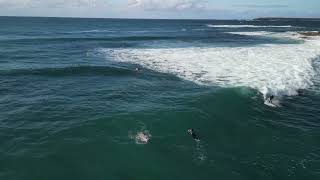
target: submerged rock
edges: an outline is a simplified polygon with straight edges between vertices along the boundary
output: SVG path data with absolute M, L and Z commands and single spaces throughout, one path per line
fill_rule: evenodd
M 306 36 L 320 36 L 320 32 L 318 31 L 311 31 L 309 32 L 300 32 L 299 34 Z

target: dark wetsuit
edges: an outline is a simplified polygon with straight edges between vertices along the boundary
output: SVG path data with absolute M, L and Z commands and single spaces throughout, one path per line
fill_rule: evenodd
M 271 95 L 269 98 L 269 102 L 272 103 L 273 98 L 274 100 L 274 95 Z
M 198 136 L 194 133 L 192 133 L 192 136 L 194 140 L 200 140 Z
M 193 129 L 190 129 L 189 134 L 191 134 L 192 138 L 195 140 L 199 141 L 200 140 L 198 136 L 196 134 Z

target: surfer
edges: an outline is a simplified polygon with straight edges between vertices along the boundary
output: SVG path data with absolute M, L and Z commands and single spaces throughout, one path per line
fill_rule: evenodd
M 142 69 L 141 69 L 137 67 L 135 69 L 136 72 L 142 72 Z
M 188 133 L 191 135 L 194 140 L 199 141 L 201 140 L 199 138 L 193 129 L 188 129 Z
M 272 103 L 273 98 L 274 100 L 274 95 L 272 95 L 268 98 L 268 102 L 271 103 Z
M 274 95 L 270 95 L 265 99 L 264 104 L 271 107 L 278 107 L 279 105 L 279 103 L 276 99 L 275 101 L 275 96 Z

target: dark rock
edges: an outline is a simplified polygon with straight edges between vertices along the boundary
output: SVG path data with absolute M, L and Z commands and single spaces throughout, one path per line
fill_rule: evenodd
M 320 32 L 318 31 L 313 31 L 311 32 L 300 32 L 301 35 L 308 36 L 320 36 Z

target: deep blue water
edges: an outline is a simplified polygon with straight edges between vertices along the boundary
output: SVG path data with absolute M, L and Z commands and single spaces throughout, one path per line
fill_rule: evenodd
M 319 49 L 316 40 L 295 39 L 291 33 L 320 30 L 320 21 L 291 19 L 274 21 L 262 20 L 251 21 L 223 20 L 142 20 L 0 17 L 0 179 L 10 180 L 77 179 L 149 179 L 235 179 L 316 180 L 320 178 L 320 138 Z M 138 144 L 134 136 L 142 130 L 153 135 L 149 144 Z M 279 107 L 274 108 L 264 105 L 264 95 L 275 94 Z M 196 143 L 186 132 L 188 128 L 194 128 L 199 134 L 201 141 Z

